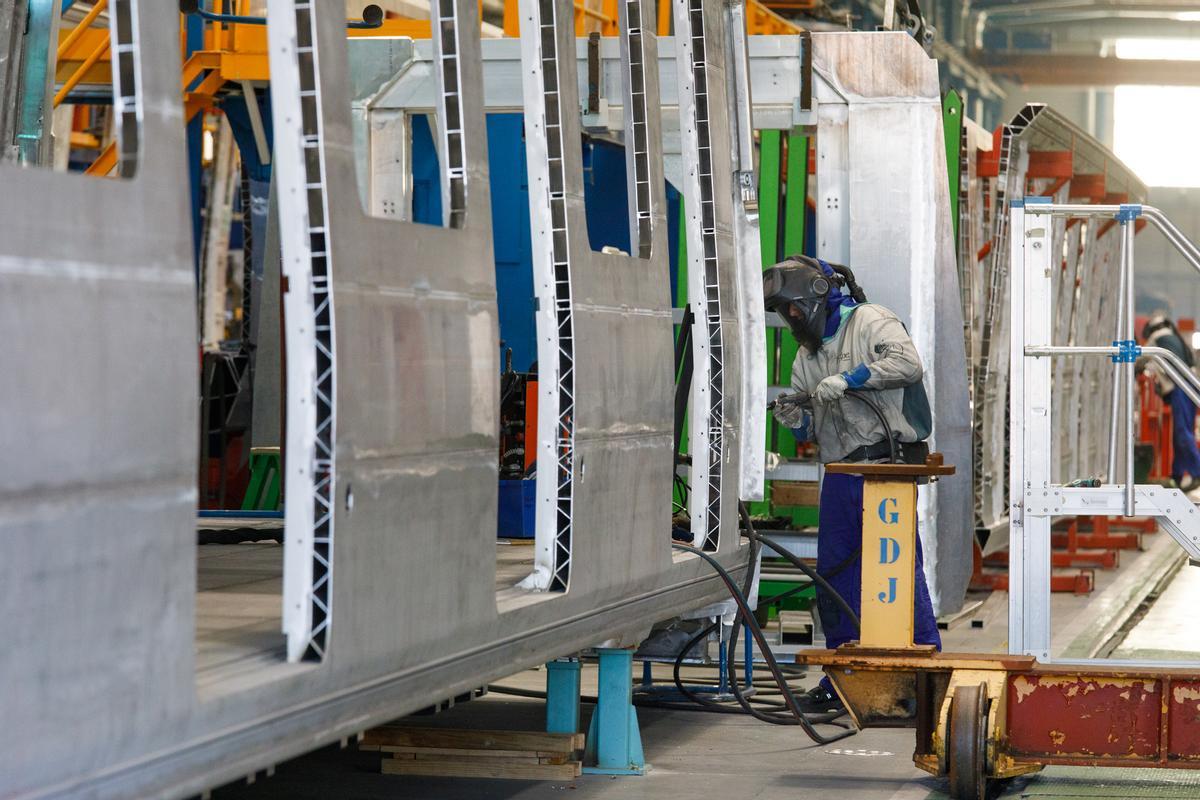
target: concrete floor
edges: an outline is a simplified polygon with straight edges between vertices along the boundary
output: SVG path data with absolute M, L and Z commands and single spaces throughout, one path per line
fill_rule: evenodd
M 1145 615 L 1133 628 L 1112 655 L 1113 658 L 1127 659 L 1200 661 L 1200 631 L 1193 616 L 1200 607 L 1200 568 L 1183 566 Z
M 945 783 L 911 766 L 912 732 L 907 730 L 870 730 L 831 745 L 813 745 L 798 728 L 767 725 L 742 716 L 640 708 L 639 713 L 645 750 L 651 768 L 644 776 L 616 777 L 585 775 L 573 781 L 521 781 L 395 776 L 379 774 L 380 753 L 332 746 L 279 766 L 274 776 L 215 790 L 212 800 L 262 800 L 282 798 L 298 800 L 392 800 L 560 800 L 564 797 L 605 800 L 692 800 L 696 798 L 727 798 L 731 800 L 798 800 L 805 798 L 857 800 L 948 800 Z M 1200 800 L 1200 772 L 1174 770 L 1093 770 L 1051 767 L 1042 773 L 997 786 L 993 800 L 1093 798 L 1175 798 Z M 425 726 L 539 730 L 543 723 L 544 706 L 538 701 L 492 695 L 413 722 Z M 530 671 L 505 683 L 537 686 L 542 676 Z M 585 669 L 585 693 L 595 672 Z M 591 708 L 584 706 L 585 723 Z
M 384 776 L 378 773 L 380 753 L 328 748 L 280 766 L 273 778 L 214 791 L 213 800 L 268 798 L 322 799 L 329 798 L 432 800 L 558 800 L 563 797 L 620 800 L 712 797 L 765 800 L 786 800 L 823 794 L 863 800 L 924 800 L 939 784 L 911 765 L 912 734 L 908 731 L 874 731 L 825 747 L 814 746 L 794 727 L 770 726 L 742 716 L 642 708 L 639 712 L 645 751 L 652 768 L 643 776 L 617 778 L 587 775 L 568 783 Z M 544 724 L 542 702 L 494 695 L 453 708 L 420 724 L 481 728 L 538 729 Z
M 767 725 L 744 716 L 643 708 L 639 710 L 645 752 L 651 768 L 645 776 L 616 778 L 586 775 L 568 783 L 386 776 L 379 773 L 380 753 L 330 747 L 278 766 L 273 777 L 224 787 L 212 793 L 215 800 L 260 800 L 264 798 L 383 800 L 557 800 L 565 796 L 609 800 L 732 798 L 740 800 L 787 800 L 834 797 L 849 800 L 946 800 L 945 784 L 916 769 L 911 762 L 913 735 L 909 730 L 871 730 L 828 746 L 813 745 L 796 727 Z M 1054 594 L 1055 652 L 1083 651 L 1099 645 L 1150 583 L 1177 562 L 1177 548 L 1162 533 L 1147 538 L 1146 551 L 1122 553 L 1121 570 L 1096 573 L 1097 590 L 1089 597 Z M 997 787 L 994 800 L 1077 798 L 1177 798 L 1200 800 L 1200 771 L 1053 769 Z M 1194 632 L 1184 641 L 1164 621 L 1187 619 L 1200 597 L 1200 570 L 1184 568 L 1125 642 L 1126 653 L 1142 657 L 1168 640 L 1200 651 Z M 415 725 L 540 731 L 545 723 L 543 702 L 494 694 L 421 719 Z M 995 593 L 968 598 L 983 601 L 973 613 L 942 633 L 946 650 L 1000 653 L 1007 647 L 1007 595 Z M 527 689 L 544 688 L 544 671 L 532 670 L 507 678 L 502 684 Z M 595 668 L 589 665 L 584 672 L 584 694 L 595 693 Z M 666 668 L 659 668 L 655 680 L 668 681 Z M 517 550 L 500 559 L 518 561 Z M 815 672 L 801 683 L 809 686 L 816 678 Z M 584 705 L 584 725 L 592 708 Z

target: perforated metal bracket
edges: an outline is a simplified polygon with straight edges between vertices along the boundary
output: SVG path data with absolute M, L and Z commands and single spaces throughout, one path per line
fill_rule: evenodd
M 1024 500 L 1025 511 L 1028 516 L 1122 516 L 1124 512 L 1124 486 L 1119 484 L 1106 484 L 1096 488 L 1070 487 L 1051 485 L 1040 488 L 1026 488 Z M 1200 513 L 1188 497 L 1181 490 L 1153 485 L 1136 485 L 1135 516 L 1155 517 L 1161 526 L 1184 550 L 1190 559 L 1200 560 Z

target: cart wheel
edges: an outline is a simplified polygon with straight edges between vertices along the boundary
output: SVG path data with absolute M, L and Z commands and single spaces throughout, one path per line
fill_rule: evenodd
M 950 796 L 955 800 L 985 800 L 987 795 L 986 760 L 986 731 L 988 703 L 986 684 L 975 686 L 960 686 L 956 688 L 951 704 L 948 740 L 948 756 Z

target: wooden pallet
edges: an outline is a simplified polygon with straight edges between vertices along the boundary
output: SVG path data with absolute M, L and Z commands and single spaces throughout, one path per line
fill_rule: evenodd
M 570 780 L 582 774 L 579 753 L 584 747 L 584 735 L 518 731 L 474 730 L 388 726 L 367 731 L 360 740 L 359 749 L 381 752 L 381 772 L 385 774 L 536 780 Z

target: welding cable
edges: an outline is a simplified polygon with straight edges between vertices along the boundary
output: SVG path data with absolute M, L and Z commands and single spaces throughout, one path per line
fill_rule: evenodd
M 682 681 L 681 672 L 683 661 L 687 654 L 698 642 L 711 634 L 719 626 L 719 620 L 703 628 L 684 645 L 674 661 L 672 673 L 673 682 L 677 691 L 685 697 L 698 705 L 709 707 L 718 706 L 717 702 L 702 697 L 688 689 Z
M 832 586 L 829 582 L 814 569 L 803 562 L 800 558 L 789 552 L 779 543 L 754 531 L 749 538 L 757 540 L 790 562 L 804 573 L 836 602 L 841 610 L 846 614 L 857 630 L 861 630 L 859 618 L 847 601 Z
M 895 437 L 891 428 L 885 416 L 879 406 L 862 392 L 854 390 L 846 391 L 846 396 L 851 397 L 867 405 L 874 413 L 879 420 L 884 430 L 889 446 L 891 463 L 900 463 L 898 456 Z
M 682 682 L 681 671 L 685 657 L 700 640 L 712 634 L 717 629 L 719 622 L 714 622 L 701 630 L 684 645 L 674 661 L 673 668 L 673 680 L 678 691 L 698 703 L 703 705 L 705 701 L 698 697 L 693 697 Z M 811 587 L 814 584 L 810 581 L 802 583 L 767 599 L 759 601 L 759 606 L 769 606 L 782 601 Z M 704 684 L 714 686 L 719 684 Z
M 738 505 L 740 518 L 752 546 L 751 556 L 759 552 L 753 547 L 765 545 L 787 560 L 804 573 L 815 583 L 829 593 L 847 615 L 857 630 L 862 630 L 858 616 L 837 590 L 819 573 L 777 542 L 757 532 L 744 502 L 739 500 Z M 838 573 L 848 565 L 849 558 L 836 567 Z
M 825 589 L 846 613 L 856 629 L 862 630 L 858 617 L 842 595 L 821 575 L 776 542 L 759 534 L 755 528 L 745 503 L 739 500 L 738 506 L 740 519 L 746 533 L 752 544 L 752 553 L 759 552 L 753 549 L 756 544 L 760 548 L 764 545 L 778 553 L 811 578 L 813 582 Z M 731 681 L 734 695 L 742 702 L 742 697 L 739 684 L 736 678 L 736 641 L 732 641 L 727 660 L 730 665 Z M 759 643 L 768 666 L 775 665 L 774 673 L 779 671 L 772 652 Z M 787 685 L 777 681 L 787 703 L 793 706 L 796 702 Z M 783 718 L 773 718 L 765 721 L 787 724 L 792 724 Z M 837 566 L 839 572 L 847 566 L 848 559 Z M 752 631 L 758 629 L 757 620 L 749 617 L 753 624 Z M 845 736 L 853 735 L 855 731 L 851 730 Z
M 751 701 L 775 710 L 755 710 L 748 712 L 757 719 L 771 724 L 788 725 L 797 724 L 793 714 L 783 712 L 790 711 L 795 700 L 792 688 L 789 684 L 785 684 L 787 690 L 782 690 L 777 687 L 773 690 L 760 689 L 755 685 L 756 697 L 752 700 L 744 696 L 737 674 L 735 661 L 737 650 L 736 640 L 731 640 L 728 655 L 730 688 L 735 698 L 744 709 Z M 810 724 L 832 724 L 838 727 L 848 728 L 848 726 L 834 721 L 846 713 L 844 710 L 840 711 L 835 710 L 821 714 L 810 714 L 804 716 Z M 769 692 L 786 696 L 782 702 L 758 699 L 757 694 Z M 841 735 L 836 738 L 845 738 L 857 732 L 850 729 L 846 734 Z M 764 654 L 764 660 L 773 659 L 773 655 L 767 650 Z
M 848 730 L 831 737 L 822 735 L 813 726 L 800 708 L 794 696 L 788 688 L 786 680 L 771 652 L 761 629 L 757 623 L 742 591 L 726 570 L 708 553 L 700 549 L 673 541 L 672 547 L 697 555 L 716 571 L 738 607 L 740 614 L 746 621 L 758 647 L 765 659 L 769 670 L 783 693 L 783 697 L 793 715 L 793 721 L 785 724 L 798 724 L 814 743 L 825 745 L 853 735 L 856 731 Z M 763 721 L 778 724 L 779 720 L 752 707 L 747 701 L 743 706 L 752 716 Z

